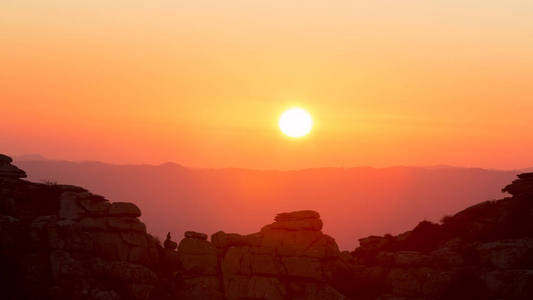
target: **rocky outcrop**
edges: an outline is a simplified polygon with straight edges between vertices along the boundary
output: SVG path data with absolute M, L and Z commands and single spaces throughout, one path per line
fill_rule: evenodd
M 139 219 L 141 212 L 133 203 L 111 202 L 82 188 L 68 185 L 35 183 L 22 180 L 12 172 L 0 176 L 0 267 L 2 271 L 2 288 L 9 299 L 242 299 L 345 299 L 330 283 L 335 264 L 339 259 L 340 253 L 334 239 L 321 232 L 322 222 L 318 213 L 313 211 L 303 211 L 279 214 L 273 223 L 262 228 L 260 232 L 245 236 L 233 233 L 216 232 L 208 241 L 208 234 L 191 231 L 184 232 L 184 237 L 177 245 L 168 234 L 163 246 L 148 233 L 145 225 Z M 5 169 L 17 170 L 8 158 L 2 157 Z
M 178 254 L 182 266 L 181 273 L 180 298 L 185 299 L 224 299 L 224 294 L 221 282 L 219 268 L 219 263 L 215 247 L 208 241 L 206 234 L 189 231 L 185 233 L 185 238 L 180 241 L 178 248 Z
M 533 172 L 529 173 L 518 174 L 518 180 L 515 180 L 509 185 L 502 189 L 503 192 L 507 192 L 514 196 L 531 196 L 533 193 Z
M 0 221 L 2 285 L 4 299 L 148 299 L 158 284 L 158 270 L 160 247 L 155 239 L 147 233 L 144 224 L 138 219 L 140 211 L 133 203 L 111 203 L 103 197 L 91 193 L 82 188 L 66 185 L 33 183 L 17 179 L 23 176 L 12 176 L 13 172 L 7 176 L 0 172 Z M 4 158 L 3 162 L 11 162 Z M 16 170 L 12 165 L 9 169 Z
M 12 160 L 10 157 L 2 154 L 0 154 L 0 177 L 7 178 L 23 178 L 27 177 L 26 173 L 22 170 L 15 166 L 11 164 Z
M 352 252 L 339 251 L 334 239 L 322 232 L 323 223 L 318 213 L 310 210 L 282 213 L 258 232 L 246 235 L 219 231 L 211 235 L 192 231 L 186 231 L 179 244 L 173 241 L 169 233 L 163 245 L 148 233 L 145 225 L 139 219 L 141 212 L 133 203 L 111 202 L 82 188 L 68 185 L 34 183 L 23 180 L 24 172 L 12 165 L 10 157 L 0 156 L 0 280 L 2 299 L 82 299 L 86 300 L 151 299 L 388 299 L 533 299 L 533 173 L 523 174 L 505 189 L 512 197 L 480 203 L 442 220 L 439 224 L 423 221 L 412 230 L 398 235 L 372 236 L 360 239 L 360 246 Z
M 335 284 L 346 296 L 359 299 L 483 299 L 532 299 L 533 245 L 533 173 L 519 174 L 519 179 L 503 189 L 514 196 L 495 201 L 487 201 L 468 208 L 452 216 L 445 217 L 440 224 L 423 221 L 412 230 L 399 235 L 373 236 L 360 239 L 360 246 L 351 253 L 354 262 L 343 265 L 343 278 L 334 279 Z
M 321 232 L 322 222 L 317 212 L 310 211 L 295 212 L 279 214 L 273 223 L 262 228 L 260 232 L 244 236 L 219 232 L 213 234 L 211 240 L 216 248 L 219 257 L 223 284 L 227 299 L 345 299 L 341 294 L 328 284 L 332 277 L 332 264 L 339 259 L 340 253 L 334 239 Z

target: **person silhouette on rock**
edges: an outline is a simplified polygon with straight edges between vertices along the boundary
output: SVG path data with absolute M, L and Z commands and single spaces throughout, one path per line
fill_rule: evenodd
M 171 236 L 170 232 L 168 232 L 166 238 L 164 242 L 164 247 L 165 249 L 174 250 L 177 248 L 177 243 L 171 240 Z

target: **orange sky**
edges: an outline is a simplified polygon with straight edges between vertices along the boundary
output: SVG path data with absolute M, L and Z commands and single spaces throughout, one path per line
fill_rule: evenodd
M 370 166 L 446 164 L 510 169 L 533 166 L 533 1 L 503 1 L 444 0 L 432 1 L 192 1 L 160 0 L 142 1 L 4 0 L 0 2 L 0 151 L 12 154 L 39 153 L 50 158 L 76 160 L 98 160 L 120 163 L 158 163 L 171 160 L 192 167 L 234 167 L 284 169 L 329 166 Z M 281 111 L 296 105 L 306 108 L 313 115 L 315 126 L 310 136 L 297 140 L 284 137 L 276 126 Z

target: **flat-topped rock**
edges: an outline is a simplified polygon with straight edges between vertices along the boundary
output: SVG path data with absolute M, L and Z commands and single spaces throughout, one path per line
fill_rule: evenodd
M 275 221 L 291 221 L 307 219 L 320 219 L 320 216 L 318 212 L 310 210 L 304 210 L 300 211 L 296 211 L 292 212 L 280 213 L 275 217 Z
M 260 232 L 248 235 L 228 234 L 219 231 L 211 237 L 212 244 L 218 249 L 218 255 L 222 257 L 220 264 L 224 287 L 227 299 L 346 299 L 329 284 L 316 284 L 329 282 L 336 270 L 333 262 L 337 262 L 340 252 L 333 238 L 321 233 L 322 223 L 318 213 L 311 211 L 298 211 L 278 214 L 275 222 L 262 228 Z M 285 281 L 291 282 L 288 286 Z
M 275 218 L 275 222 L 271 224 L 264 226 L 260 231 L 273 230 L 278 230 L 301 231 L 321 231 L 323 224 L 320 218 L 320 216 L 316 211 L 308 210 L 301 210 L 303 211 L 298 211 L 283 213 L 279 213 Z
M 314 231 L 320 231 L 324 225 L 320 219 L 304 219 L 302 220 L 284 221 L 280 221 L 264 226 L 260 231 L 275 230 L 301 231 L 307 231 L 305 230 Z
M 203 233 L 201 233 L 193 231 L 186 231 L 184 234 L 185 238 L 188 238 L 202 240 L 207 240 L 207 234 Z
M 140 210 L 135 204 L 127 202 L 113 202 L 110 207 L 109 210 L 109 215 L 114 216 L 122 216 L 135 217 L 139 217 L 141 216 L 141 212 Z
M 78 186 L 65 184 L 58 184 L 54 186 L 62 191 L 69 192 L 67 191 L 76 192 L 89 192 L 86 189 Z
M 220 248 L 228 248 L 234 246 L 244 246 L 250 244 L 250 238 L 236 233 L 226 233 L 222 231 L 219 231 L 211 235 L 211 241 L 215 247 Z

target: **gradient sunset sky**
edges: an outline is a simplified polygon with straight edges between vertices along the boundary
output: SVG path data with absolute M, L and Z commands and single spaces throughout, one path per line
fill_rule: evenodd
M 485 1 L 462 0 L 414 1 L 201 1 L 153 0 L 147 1 L 1 0 L 0 8 L 0 152 L 16 155 L 36 152 L 52 159 L 95 160 L 117 163 L 157 163 L 171 161 L 193 167 L 238 167 L 268 169 L 290 169 L 314 167 L 333 167 L 450 164 L 460 166 L 510 169 L 533 166 L 533 0 Z M 280 113 L 293 106 L 305 108 L 313 117 L 314 127 L 309 135 L 300 139 L 291 139 L 281 134 L 277 125 Z

